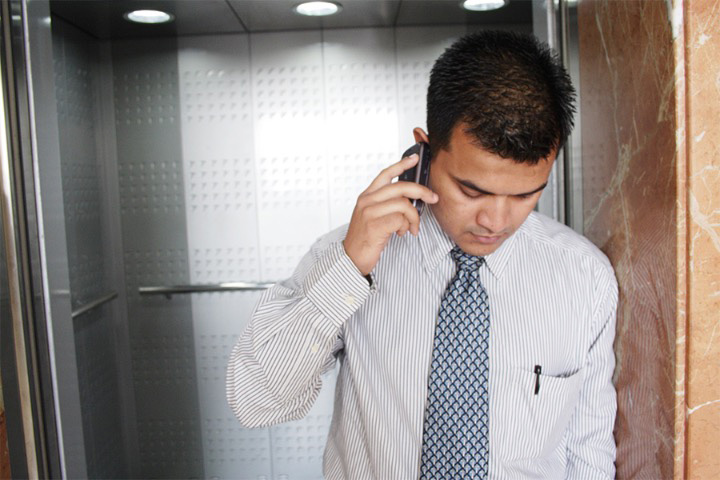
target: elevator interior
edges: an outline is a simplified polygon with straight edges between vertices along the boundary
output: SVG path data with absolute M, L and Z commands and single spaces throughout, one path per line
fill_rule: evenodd
M 324 19 L 299 17 L 291 11 L 294 1 L 201 0 L 157 1 L 59 1 L 23 0 L 29 93 L 36 146 L 33 162 L 37 219 L 40 278 L 45 316 L 35 322 L 45 333 L 37 348 L 45 352 L 39 375 L 46 418 L 47 472 L 69 478 L 178 478 L 321 479 L 322 454 L 332 412 L 333 374 L 327 376 L 318 402 L 304 420 L 260 430 L 241 429 L 225 402 L 224 380 L 227 357 L 264 287 L 287 276 L 317 236 L 348 221 L 356 198 L 380 169 L 394 162 L 412 142 L 411 128 L 425 125 L 425 92 L 431 63 L 454 38 L 476 29 L 499 28 L 533 33 L 555 45 L 558 41 L 557 6 L 540 1 L 513 1 L 497 12 L 464 12 L 455 1 L 345 1 L 340 15 Z M 175 21 L 166 25 L 132 25 L 122 15 L 137 7 L 162 8 L 174 13 Z M 559 171 L 539 208 L 558 218 L 564 171 Z

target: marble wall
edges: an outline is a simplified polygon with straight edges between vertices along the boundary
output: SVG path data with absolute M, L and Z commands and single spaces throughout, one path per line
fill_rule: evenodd
M 720 126 L 718 119 L 720 108 L 720 0 L 685 0 L 683 12 L 686 94 L 686 120 L 684 136 L 686 150 L 687 193 L 684 204 L 687 221 L 687 329 L 686 344 L 687 354 L 685 402 L 686 406 L 686 474 L 688 478 L 720 478 L 720 457 L 716 454 L 720 443 L 720 338 Z
M 584 233 L 606 253 L 615 267 L 620 287 L 620 301 L 616 342 L 618 406 L 616 427 L 618 478 L 669 478 L 673 476 L 673 460 L 676 320 L 677 310 L 675 295 L 677 278 L 676 235 L 678 224 L 674 214 L 676 201 L 674 76 L 672 34 L 665 3 L 660 1 L 588 1 L 579 3 L 579 14 L 584 212 Z
M 720 474 L 720 460 L 713 453 L 717 449 L 720 420 L 720 321 L 720 279 L 717 266 L 720 262 L 720 133 L 717 118 L 720 88 L 720 0 L 632 1 L 582 0 L 578 8 L 579 16 L 585 234 L 606 252 L 616 268 L 621 294 L 616 345 L 618 406 L 616 429 L 618 478 L 717 478 Z

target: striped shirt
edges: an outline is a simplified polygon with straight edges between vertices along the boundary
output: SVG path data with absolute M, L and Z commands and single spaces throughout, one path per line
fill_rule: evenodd
M 443 295 L 456 270 L 449 252 L 453 245 L 427 207 L 422 213 L 419 236 L 392 236 L 372 274 L 372 287 L 346 255 L 342 243 L 347 226 L 318 239 L 291 277 L 264 293 L 246 329 L 231 353 L 227 381 L 228 402 L 241 423 L 248 427 L 263 427 L 302 418 L 309 411 L 321 388 L 321 375 L 339 362 L 334 411 L 324 457 L 324 477 L 331 479 L 413 479 L 418 477 L 422 445 L 422 432 L 436 318 Z M 614 478 L 615 451 L 613 432 L 617 397 L 611 380 L 614 367 L 613 343 L 618 292 L 614 272 L 606 257 L 591 243 L 567 227 L 535 212 L 486 261 L 479 274 L 489 297 L 491 315 L 490 366 L 490 478 Z

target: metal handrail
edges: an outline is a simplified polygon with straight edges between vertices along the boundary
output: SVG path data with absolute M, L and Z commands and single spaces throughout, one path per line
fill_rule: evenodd
M 222 282 L 224 283 L 211 284 L 177 285 L 171 286 L 146 286 L 137 288 L 140 295 L 157 295 L 159 294 L 169 296 L 173 294 L 185 294 L 215 292 L 240 291 L 249 291 L 262 290 L 270 288 L 274 285 L 274 282 Z
M 93 301 L 88 303 L 77 309 L 72 312 L 71 315 L 73 319 L 86 313 L 118 297 L 118 292 L 112 292 Z

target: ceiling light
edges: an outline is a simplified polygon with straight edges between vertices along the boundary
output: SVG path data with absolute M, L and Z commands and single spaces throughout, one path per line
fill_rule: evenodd
M 128 12 L 123 16 L 128 20 L 136 23 L 155 24 L 166 23 L 172 21 L 174 17 L 170 14 L 159 10 L 136 10 L 134 11 Z
M 503 7 L 507 4 L 509 0 L 466 0 L 462 3 L 462 7 L 467 10 L 474 11 L 484 11 L 495 10 Z
M 293 11 L 299 14 L 309 16 L 326 16 L 335 14 L 341 10 L 341 5 L 337 3 L 324 1 L 312 1 L 308 2 L 302 3 L 293 8 Z

